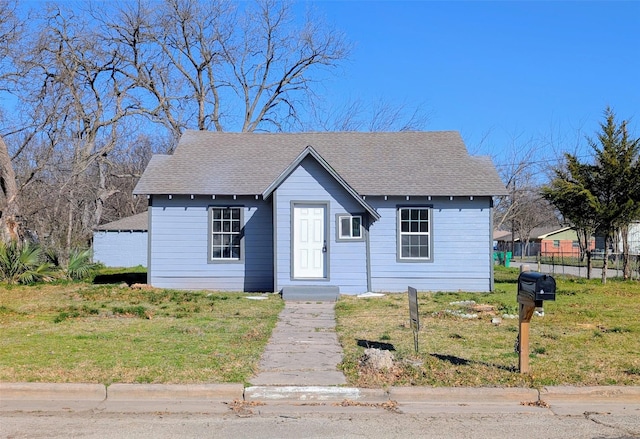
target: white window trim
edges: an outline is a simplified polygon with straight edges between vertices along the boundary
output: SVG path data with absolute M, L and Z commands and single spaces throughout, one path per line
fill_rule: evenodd
M 244 210 L 243 206 L 230 206 L 209 206 L 208 211 L 209 211 L 208 218 L 208 263 L 236 263 L 244 261 L 244 254 L 245 250 L 244 245 Z M 213 257 L 213 237 L 214 233 L 223 235 L 229 235 L 238 236 L 240 240 L 239 247 L 239 257 Z M 233 209 L 239 209 L 239 232 L 213 232 L 214 210 L 230 210 Z
M 362 215 L 339 214 L 337 215 L 338 231 L 338 240 L 363 240 L 363 226 Z M 360 236 L 352 236 L 353 228 L 353 219 L 359 219 L 360 229 Z M 348 236 L 343 235 L 343 231 L 342 222 L 343 219 L 349 219 L 349 224 L 350 226 Z
M 397 262 L 433 262 L 433 223 L 432 206 L 397 206 Z M 407 209 L 416 210 L 426 210 L 428 217 L 428 232 L 402 232 L 402 211 Z M 427 236 L 428 242 L 428 257 L 410 257 L 402 255 L 402 236 Z

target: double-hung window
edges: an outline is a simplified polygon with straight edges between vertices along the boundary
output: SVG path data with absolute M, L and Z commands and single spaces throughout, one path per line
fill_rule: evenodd
M 362 216 L 358 215 L 346 215 L 338 215 L 338 240 L 358 240 L 363 238 L 362 223 Z
M 427 207 L 402 207 L 398 209 L 398 256 L 400 261 L 430 261 L 432 258 L 432 253 L 431 244 L 432 240 L 431 229 L 431 209 Z
M 210 261 L 215 262 L 236 261 L 241 260 L 242 254 L 242 217 L 243 211 L 242 207 L 210 207 Z

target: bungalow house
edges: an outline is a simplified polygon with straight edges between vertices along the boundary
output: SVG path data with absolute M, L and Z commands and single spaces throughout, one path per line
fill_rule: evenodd
M 147 263 L 148 233 L 147 234 L 148 220 L 148 213 L 144 212 L 139 214 L 101 225 L 96 228 L 93 233 L 93 261 L 98 262 L 110 267 L 132 267 L 140 265 L 146 267 Z
M 493 196 L 507 192 L 489 158 L 470 156 L 458 132 L 332 133 L 224 133 L 188 131 L 183 134 L 173 155 L 154 155 L 133 192 L 148 197 L 149 246 L 148 281 L 153 286 L 168 288 L 282 292 L 285 298 L 303 297 L 307 294 L 356 294 L 369 291 L 404 292 L 409 285 L 424 291 L 490 291 L 493 287 L 492 238 Z

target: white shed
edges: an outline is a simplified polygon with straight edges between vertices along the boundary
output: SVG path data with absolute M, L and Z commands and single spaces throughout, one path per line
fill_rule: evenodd
M 147 268 L 148 252 L 148 216 L 147 211 L 139 214 L 125 218 L 99 226 L 94 230 L 93 237 L 93 258 L 94 262 L 99 262 L 110 267 L 132 267 L 140 265 Z

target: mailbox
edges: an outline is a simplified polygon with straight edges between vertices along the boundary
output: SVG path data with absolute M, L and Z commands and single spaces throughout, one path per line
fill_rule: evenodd
M 528 302 L 540 302 L 546 300 L 555 300 L 556 290 L 556 286 L 555 279 L 549 275 L 537 272 L 524 271 L 518 276 L 518 301 L 522 303 L 523 301 Z

